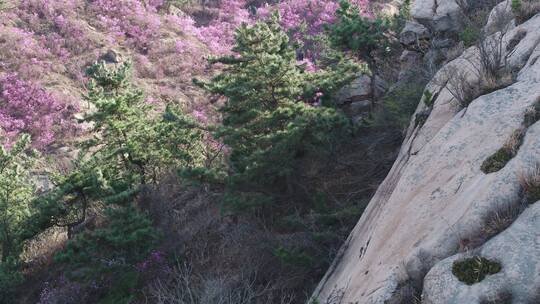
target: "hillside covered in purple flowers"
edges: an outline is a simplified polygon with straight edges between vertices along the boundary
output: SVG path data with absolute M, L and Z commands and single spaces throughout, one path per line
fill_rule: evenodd
M 397 5 L 390 1 L 343 0 L 0 0 L 0 304 L 23 303 L 56 304 L 89 303 L 289 304 L 306 302 L 392 164 L 428 78 L 417 71 L 413 82 L 400 83 L 399 58 L 402 48 L 398 36 L 409 18 L 409 0 Z

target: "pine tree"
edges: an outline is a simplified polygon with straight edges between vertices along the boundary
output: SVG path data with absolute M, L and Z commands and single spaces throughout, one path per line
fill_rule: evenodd
M 105 167 L 103 173 L 113 189 L 118 181 L 128 185 L 144 184 L 157 181 L 161 169 L 171 165 L 179 167 L 196 167 L 202 165 L 203 133 L 203 128 L 182 112 L 178 106 L 168 106 L 164 114 L 160 116 L 153 107 L 145 101 L 143 91 L 131 85 L 130 76 L 131 65 L 127 62 L 112 70 L 102 62 L 90 67 L 87 72 L 90 78 L 89 91 L 85 98 L 96 107 L 96 111 L 88 115 L 83 121 L 92 123 L 95 138 L 83 143 L 86 148 L 99 158 L 100 166 Z
M 105 210 L 106 220 L 106 225 L 95 230 L 86 232 L 78 235 L 71 241 L 67 245 L 65 249 L 57 254 L 56 259 L 58 262 L 68 263 L 76 269 L 79 266 L 93 272 L 97 270 L 91 268 L 107 268 L 107 262 L 116 261 L 119 267 L 132 267 L 136 263 L 145 258 L 156 243 L 159 238 L 157 231 L 152 227 L 152 223 L 147 216 L 131 207 L 124 208 L 109 208 Z
M 99 162 L 103 165 L 107 164 L 104 173 L 107 179 L 111 182 L 111 186 L 129 187 L 137 183 L 145 184 L 155 168 L 156 150 L 153 146 L 155 135 L 152 124 L 148 118 L 151 112 L 151 106 L 145 102 L 142 90 L 132 86 L 130 80 L 131 64 L 125 63 L 116 69 L 111 69 L 102 62 L 92 65 L 87 71 L 90 81 L 85 99 L 96 107 L 96 111 L 86 116 L 84 121 L 92 124 L 94 138 L 85 142 L 83 146 L 99 157 Z
M 258 206 L 276 196 L 294 192 L 297 177 L 296 166 L 299 158 L 310 153 L 320 154 L 328 151 L 332 144 L 349 131 L 349 121 L 335 109 L 308 104 L 324 95 L 329 96 L 351 77 L 358 70 L 350 65 L 342 65 L 340 70 L 322 70 L 318 73 L 307 73 L 302 65 L 297 64 L 294 50 L 289 42 L 289 38 L 280 28 L 278 15 L 273 15 L 267 22 L 259 22 L 252 26 L 243 25 L 237 29 L 236 36 L 235 55 L 214 59 L 212 63 L 220 63 L 226 66 L 225 70 L 208 83 L 196 82 L 211 93 L 227 97 L 227 102 L 221 109 L 223 116 L 223 126 L 215 133 L 231 150 L 229 158 L 229 171 L 230 192 L 226 200 L 233 209 L 243 209 Z
M 387 35 L 390 25 L 388 21 L 382 18 L 376 18 L 374 19 L 363 16 L 357 7 L 353 5 L 347 0 L 340 0 L 340 7 L 336 12 L 337 18 L 336 22 L 328 26 L 328 35 L 330 42 L 335 48 L 350 52 L 355 56 L 366 62 L 371 73 L 371 78 L 372 92 L 375 88 L 375 75 L 377 72 L 377 66 L 376 59 L 378 54 L 386 52 L 390 45 Z
M 30 142 L 30 136 L 25 134 L 20 136 L 9 151 L 0 146 L 0 258 L 0 303 L 7 303 L 15 286 L 22 281 L 22 276 L 19 271 L 20 255 L 23 248 L 23 243 L 27 238 L 27 222 L 34 212 L 31 202 L 35 196 L 35 187 L 30 176 L 30 171 L 36 159 L 35 154 L 29 153 L 28 149 Z
M 335 23 L 329 26 L 328 33 L 331 43 L 338 48 L 354 52 L 354 54 L 368 63 L 369 67 L 373 70 L 375 64 L 374 51 L 382 49 L 388 46 L 388 39 L 385 34 L 387 30 L 388 24 L 384 19 L 380 18 L 371 19 L 363 16 L 356 6 L 350 4 L 349 0 L 340 0 L 340 7 L 336 12 L 338 19 Z
M 51 180 L 56 186 L 47 193 L 36 198 L 32 204 L 37 211 L 28 222 L 27 228 L 28 238 L 32 237 L 52 226 L 62 227 L 66 227 L 68 232 L 68 238 L 71 239 L 73 235 L 73 229 L 77 226 L 85 222 L 87 218 L 87 212 L 94 202 L 99 201 L 110 195 L 114 195 L 114 191 L 108 185 L 107 181 L 104 179 L 101 167 L 97 165 L 95 160 L 87 161 L 82 161 L 78 159 L 73 162 L 73 168 L 68 174 L 57 174 L 51 175 Z
M 27 151 L 30 141 L 29 135 L 22 135 L 9 151 L 0 146 L 0 232 L 1 254 L 1 263 L 5 263 L 10 259 L 18 260 L 18 255 L 20 254 L 25 228 L 26 221 L 32 214 L 31 202 L 35 195 L 35 187 L 30 177 L 30 169 L 35 159 Z
M 67 227 L 69 238 L 73 237 L 72 230 L 87 220 L 87 210 L 98 205 L 112 205 L 129 206 L 142 187 L 149 182 L 156 183 L 163 172 L 181 168 L 197 168 L 203 165 L 204 161 L 201 150 L 204 146 L 201 127 L 192 119 L 188 117 L 177 107 L 171 106 L 161 115 L 145 102 L 143 92 L 132 84 L 130 78 L 130 64 L 126 63 L 112 68 L 102 62 L 92 65 L 87 71 L 90 78 L 88 89 L 85 99 L 95 106 L 95 110 L 86 115 L 83 121 L 90 124 L 93 137 L 80 142 L 81 148 L 78 158 L 73 161 L 70 172 L 53 176 L 55 188 L 35 201 L 34 206 L 39 211 L 33 216 L 28 229 L 28 235 L 34 235 L 52 226 Z

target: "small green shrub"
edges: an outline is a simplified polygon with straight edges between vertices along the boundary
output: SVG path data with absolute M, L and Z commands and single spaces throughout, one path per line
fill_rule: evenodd
M 487 174 L 490 173 L 496 172 L 502 169 L 513 157 L 512 151 L 508 149 L 503 147 L 496 152 L 484 161 L 481 168 L 483 172 Z
M 534 186 L 530 187 L 529 188 L 527 192 L 527 202 L 531 204 L 540 200 L 540 184 L 535 184 Z
M 540 12 L 540 3 L 536 0 L 512 0 L 511 5 L 512 11 L 516 18 L 517 23 L 520 24 L 525 22 Z
M 426 89 L 423 93 L 423 101 L 426 106 L 431 107 L 433 106 L 434 101 L 435 97 L 431 91 L 427 90 Z
M 497 151 L 483 162 L 481 169 L 483 172 L 487 174 L 499 171 L 516 155 L 522 142 L 524 134 L 524 130 L 520 129 L 513 133 L 510 139 Z
M 540 102 L 538 102 L 525 112 L 522 127 L 514 132 L 510 138 L 504 145 L 504 146 L 484 161 L 481 167 L 482 171 L 486 174 L 496 172 L 503 168 L 506 164 L 509 161 L 516 155 L 522 142 L 527 129 L 538 121 L 540 120 Z
M 484 280 L 487 275 L 495 274 L 501 271 L 501 267 L 500 263 L 479 256 L 475 256 L 459 261 L 455 261 L 452 268 L 452 273 L 462 282 L 468 285 L 472 285 L 481 281 Z
M 73 240 L 69 241 L 65 249 L 56 255 L 55 261 L 65 263 L 74 270 L 73 275 L 89 278 L 109 272 L 131 267 L 146 257 L 158 240 L 158 234 L 152 226 L 150 221 L 146 215 L 138 212 L 133 207 L 122 207 L 124 208 L 107 209 L 106 212 L 108 223 L 105 227 L 83 233 L 76 236 Z
M 522 1 L 520 0 L 512 0 L 511 5 L 512 11 L 516 13 L 518 12 L 522 9 L 523 5 Z
M 467 47 L 473 46 L 478 40 L 480 36 L 480 32 L 479 29 L 472 26 L 466 26 L 459 34 L 459 38 L 464 44 Z
M 425 123 L 429 117 L 429 116 L 431 113 L 432 112 L 428 109 L 420 112 L 415 115 L 415 128 L 419 126 L 420 127 L 422 127 Z
M 119 274 L 118 278 L 114 282 L 103 299 L 100 300 L 98 304 L 127 304 L 132 303 L 135 298 L 136 289 L 138 284 L 139 278 L 139 274 L 135 271 L 131 270 L 131 271 L 128 270 Z
M 407 86 L 398 87 L 390 92 L 384 97 L 382 106 L 373 115 L 372 125 L 376 127 L 393 128 L 403 130 L 407 127 L 410 121 L 411 117 L 414 113 L 423 94 L 425 94 L 424 89 L 424 83 L 420 81 L 418 84 L 407 83 Z
M 297 249 L 288 249 L 281 247 L 277 248 L 279 249 L 274 250 L 274 255 L 280 259 L 283 264 L 299 267 L 311 268 L 316 262 L 316 258 L 301 250 Z
M 23 282 L 23 277 L 21 273 L 17 264 L 13 261 L 0 263 L 0 303 L 10 303 L 10 299 L 13 299 L 13 294 L 18 285 Z

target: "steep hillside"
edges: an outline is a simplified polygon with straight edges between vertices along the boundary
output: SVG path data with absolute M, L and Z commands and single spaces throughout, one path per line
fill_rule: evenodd
M 374 303 L 477 304 L 511 303 L 536 304 L 540 302 L 540 208 L 540 31 L 540 2 L 535 0 L 0 0 L 0 304 L 137 304 L 370 304 Z
M 229 48 L 233 33 L 225 28 L 237 26 L 246 19 L 247 10 L 240 9 L 229 15 L 230 19 L 223 21 L 218 13 L 219 6 L 210 12 L 208 18 L 213 22 L 197 28 L 195 18 L 172 6 L 167 6 L 164 1 L 79 1 L 7 0 L 0 3 L 0 77 L 10 75 L 52 95 L 61 103 L 70 102 L 85 111 L 89 105 L 81 102 L 87 80 L 84 70 L 100 59 L 114 65 L 124 61 L 133 62 L 135 82 L 144 89 L 147 101 L 155 103 L 180 103 L 185 110 L 197 116 L 206 111 L 212 116 L 212 108 L 200 92 L 191 83 L 192 77 L 208 77 L 211 72 L 205 58 L 213 54 L 219 54 Z M 58 140 L 55 145 L 65 145 L 66 139 L 57 128 L 63 123 L 69 124 L 69 121 L 55 121 L 52 128 Z M 30 131 L 23 126 L 13 127 L 3 123 L 2 128 L 13 132 Z M 223 33 L 219 39 L 208 34 L 204 36 L 199 33 L 203 31 Z M 204 8 L 193 5 L 191 13 L 195 15 Z M 7 113 L 3 114 L 17 119 L 17 114 Z M 213 44 L 222 45 L 217 49 Z
M 537 3 L 525 1 L 527 13 L 513 1 L 505 1 L 494 8 L 478 42 L 442 67 L 427 86 L 425 94 L 396 161 L 314 295 L 322 303 L 532 303 L 540 302 L 539 200 L 540 128 L 539 120 L 540 96 L 540 16 Z M 441 38 L 449 48 L 454 46 L 463 12 L 461 7 L 453 1 L 428 1 L 418 0 L 413 3 L 411 14 L 416 21 L 407 25 L 402 39 L 417 47 L 425 43 L 422 59 L 433 60 L 432 54 L 441 52 Z
M 0 0 L 0 303 L 48 304 L 95 303 L 286 304 L 305 303 L 395 158 L 406 126 L 427 81 L 415 68 L 396 85 L 400 47 L 397 35 L 408 17 L 408 5 L 398 8 L 400 1 L 332 0 L 303 1 L 193 0 Z

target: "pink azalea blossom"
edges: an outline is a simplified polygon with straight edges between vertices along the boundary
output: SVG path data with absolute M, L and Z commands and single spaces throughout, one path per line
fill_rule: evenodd
M 52 143 L 55 139 L 57 135 L 65 134 L 76 128 L 72 121 L 72 115 L 79 110 L 75 105 L 71 104 L 48 92 L 39 86 L 35 84 L 21 80 L 16 74 L 9 74 L 0 78 L 0 127 L 3 131 L 4 135 L 4 144 L 8 145 L 12 143 L 16 136 L 23 132 L 31 135 L 34 145 L 39 148 L 43 148 Z

